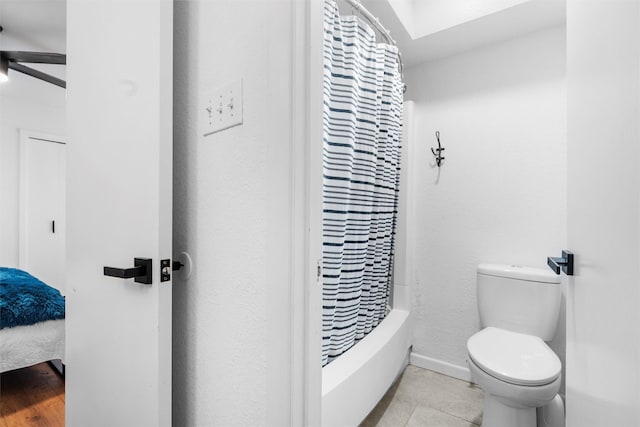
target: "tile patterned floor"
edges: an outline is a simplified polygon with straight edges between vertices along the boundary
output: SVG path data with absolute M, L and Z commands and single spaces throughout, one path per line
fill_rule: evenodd
M 478 386 L 415 366 L 409 365 L 401 376 L 359 427 L 475 427 L 481 425 L 484 393 Z

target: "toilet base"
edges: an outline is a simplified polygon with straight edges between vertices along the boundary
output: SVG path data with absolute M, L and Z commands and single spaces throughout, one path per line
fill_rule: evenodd
M 536 427 L 536 407 L 520 408 L 515 408 L 503 403 L 493 395 L 485 394 L 484 409 L 483 414 L 482 427 Z

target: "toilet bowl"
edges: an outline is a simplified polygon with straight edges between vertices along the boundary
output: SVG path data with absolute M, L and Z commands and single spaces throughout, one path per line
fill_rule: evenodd
M 470 337 L 467 343 L 468 357 L 467 361 L 473 381 L 485 391 L 485 397 L 482 427 L 537 427 L 536 409 L 547 405 L 555 399 L 560 388 L 562 367 L 560 360 L 544 341 L 551 341 L 555 333 L 561 300 L 560 280 L 556 275 L 547 270 L 509 265 L 480 264 L 478 268 L 477 282 L 478 306 L 482 330 Z
M 553 400 L 559 391 L 561 382 L 561 363 L 557 356 L 539 337 L 488 327 L 471 337 L 468 342 L 468 364 L 473 381 L 481 387 L 485 393 L 483 420 L 483 427 L 536 427 L 536 408 L 544 406 Z

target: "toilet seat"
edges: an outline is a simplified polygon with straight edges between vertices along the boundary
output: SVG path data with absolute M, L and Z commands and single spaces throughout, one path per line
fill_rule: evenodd
M 488 327 L 470 337 L 467 343 L 468 353 L 473 362 L 486 373 L 508 383 L 519 385 L 536 386 L 548 384 L 554 381 L 561 373 L 561 363 L 556 354 L 538 337 L 514 332 L 492 327 Z

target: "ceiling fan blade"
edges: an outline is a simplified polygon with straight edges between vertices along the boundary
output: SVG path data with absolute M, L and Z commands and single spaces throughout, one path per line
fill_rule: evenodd
M 66 82 L 63 80 L 58 78 L 26 66 L 13 62 L 9 62 L 9 68 L 15 71 L 17 71 L 30 76 L 47 82 L 58 86 L 66 89 Z
M 66 55 L 57 53 L 32 52 L 26 51 L 1 51 L 0 54 L 11 62 L 40 63 L 66 65 Z

